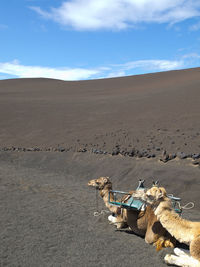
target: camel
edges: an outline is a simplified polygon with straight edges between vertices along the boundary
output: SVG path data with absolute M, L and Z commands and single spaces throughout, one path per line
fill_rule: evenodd
M 151 207 L 147 206 L 143 211 L 139 211 L 131 209 L 125 209 L 109 204 L 109 191 L 110 193 L 110 200 L 113 201 L 114 197 L 112 192 L 112 184 L 109 177 L 100 177 L 100 178 L 92 180 L 88 182 L 88 186 L 92 186 L 99 190 L 100 195 L 103 199 L 106 206 L 115 216 L 110 215 L 108 218 L 109 221 L 115 225 L 120 229 L 128 226 L 130 230 L 131 230 L 136 234 L 145 238 L 145 242 L 150 244 L 154 244 L 157 250 L 160 250 L 165 247 L 174 247 L 175 243 L 175 239 L 171 237 L 167 231 L 165 230 L 157 219 Z M 126 194 L 122 200 L 126 203 L 130 196 Z M 130 191 L 129 194 L 131 194 L 135 191 Z
M 132 195 L 150 205 L 153 209 L 155 214 L 162 225 L 175 239 L 182 243 L 189 245 L 190 255 L 188 255 L 185 251 L 175 248 L 174 251 L 176 255 L 172 255 L 168 254 L 165 257 L 165 262 L 169 264 L 173 264 L 177 266 L 188 267 L 200 267 L 200 222 L 195 222 L 188 220 L 184 219 L 177 214 L 173 209 L 171 199 L 167 195 L 165 188 L 161 187 L 156 187 L 154 186 L 145 192 L 140 190 L 137 191 Z

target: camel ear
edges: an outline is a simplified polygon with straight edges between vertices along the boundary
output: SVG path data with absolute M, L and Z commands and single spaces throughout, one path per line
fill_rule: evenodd
M 108 183 L 109 179 L 109 177 L 104 177 L 103 181 L 104 183 Z
M 154 187 L 158 187 L 159 183 L 159 181 L 153 181 L 152 186 Z

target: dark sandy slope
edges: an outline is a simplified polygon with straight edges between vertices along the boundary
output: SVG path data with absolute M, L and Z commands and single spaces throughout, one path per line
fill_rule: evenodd
M 184 212 L 184 217 L 200 221 L 200 174 L 199 165 L 194 165 L 191 158 L 180 160 L 178 157 L 165 163 L 158 161 L 163 150 L 172 153 L 183 152 L 188 155 L 200 154 L 200 69 L 195 69 L 95 81 L 71 82 L 41 79 L 25 79 L 0 81 L 0 219 L 0 266 L 153 266 L 157 267 L 166 266 L 162 261 L 167 250 L 157 253 L 154 247 L 146 244 L 143 239 L 125 231 L 116 231 L 114 227 L 108 223 L 106 214 L 95 218 L 92 213 L 97 210 L 95 190 L 87 187 L 88 180 L 104 175 L 110 176 L 115 189 L 129 190 L 135 188 L 139 178 L 146 179 L 146 185 L 150 187 L 153 177 L 157 179 L 167 188 L 168 192 L 182 198 L 182 205 L 190 201 L 195 201 L 195 208 Z M 120 154 L 114 156 L 110 155 L 117 145 L 122 150 L 137 149 L 141 151 L 148 149 L 149 153 L 155 153 L 155 158 L 124 157 Z M 98 201 L 99 210 L 105 209 L 100 197 Z M 96 154 L 92 152 L 94 148 L 109 154 Z M 62 147 L 67 149 L 63 152 L 52 151 Z M 38 147 L 42 152 L 26 151 Z M 86 153 L 76 152 L 81 148 L 86 148 Z M 6 147 L 13 151 L 4 151 Z M 20 150 L 26 148 L 25 152 Z
M 49 147 L 59 145 L 68 148 L 73 147 L 96 147 L 110 151 L 118 144 L 125 148 L 132 147 L 140 149 L 150 148 L 154 153 L 156 147 L 174 152 L 179 151 L 194 152 L 199 152 L 200 120 L 200 68 L 193 69 L 119 78 L 73 82 L 67 82 L 45 79 L 24 79 L 0 81 L 0 146 L 12 146 L 26 147 L 32 146 Z

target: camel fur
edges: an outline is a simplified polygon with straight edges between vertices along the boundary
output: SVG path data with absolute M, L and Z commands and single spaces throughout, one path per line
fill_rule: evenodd
M 181 250 L 177 248 L 174 251 L 176 255 L 169 255 L 169 254 L 165 256 L 165 261 L 166 263 L 184 267 L 200 267 L 200 222 L 195 222 L 188 220 L 184 219 L 177 214 L 172 207 L 172 203 L 170 199 L 167 195 L 165 188 L 161 187 L 155 187 L 155 186 L 145 192 L 138 191 L 132 195 L 138 199 L 142 200 L 148 204 L 150 204 L 153 209 L 155 214 L 162 225 L 175 239 L 182 243 L 189 245 L 190 253 L 191 256 Z
M 89 181 L 87 185 L 92 186 L 99 190 L 100 195 L 103 199 L 106 206 L 115 216 L 109 215 L 108 219 L 110 222 L 117 226 L 118 229 L 128 226 L 130 230 L 139 235 L 145 238 L 145 242 L 151 244 L 155 244 L 157 251 L 165 247 L 174 247 L 175 241 L 163 227 L 157 219 L 151 207 L 148 205 L 144 211 L 139 211 L 131 209 L 125 209 L 109 204 L 109 191 L 110 193 L 110 200 L 113 201 L 114 199 L 113 193 L 111 192 L 112 188 L 112 184 L 109 177 L 100 177 L 100 178 Z M 129 195 L 127 195 L 122 198 L 125 204 L 128 199 L 129 199 Z M 131 191 L 129 193 L 131 194 L 135 191 Z

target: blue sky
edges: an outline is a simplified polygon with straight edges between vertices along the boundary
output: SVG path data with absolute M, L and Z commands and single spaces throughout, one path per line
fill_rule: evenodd
M 78 80 L 114 77 L 196 67 L 200 67 L 200 0 L 1 0 L 0 5 L 0 79 L 30 77 L 43 77 L 67 80 Z

